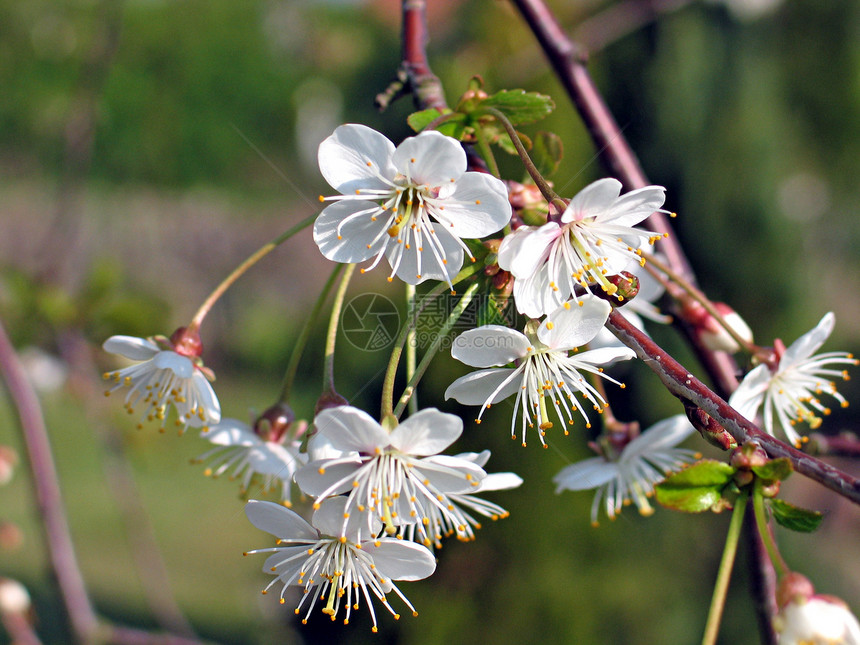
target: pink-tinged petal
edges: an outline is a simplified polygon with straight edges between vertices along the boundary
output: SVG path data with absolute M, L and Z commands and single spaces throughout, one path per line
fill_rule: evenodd
M 347 492 L 352 490 L 352 475 L 361 467 L 361 461 L 356 457 L 354 460 L 343 460 L 333 463 L 329 460 L 320 460 L 311 462 L 297 471 L 295 475 L 295 482 L 305 494 L 316 497 L 328 491 L 328 494 L 335 495 Z
M 515 360 L 526 356 L 531 346 L 527 337 L 518 331 L 499 325 L 486 325 L 476 329 L 468 330 L 459 335 L 453 342 L 451 350 L 452 357 L 470 366 L 477 367 L 488 367 L 505 365 Z
M 248 424 L 236 419 L 228 418 L 220 421 L 219 423 L 204 429 L 200 434 L 200 438 L 204 438 L 214 444 L 225 446 L 250 446 L 262 443 L 260 437 L 253 432 Z
M 463 251 L 456 239 L 448 233 L 443 225 L 437 224 L 432 235 L 426 231 L 421 247 L 412 241 L 409 248 L 404 248 L 404 243 L 397 244 L 393 241 L 389 243 L 385 253 L 391 267 L 397 265 L 396 276 L 407 284 L 418 284 L 427 280 L 442 280 L 450 282 L 458 274 L 463 263 Z
M 622 184 L 614 178 L 604 178 L 591 183 L 578 193 L 570 202 L 562 216 L 562 222 L 566 223 L 599 217 L 607 210 L 618 197 L 622 188 Z
M 406 139 L 398 146 L 392 157 L 392 162 L 397 171 L 417 184 L 437 187 L 457 181 L 467 169 L 467 161 L 465 152 L 459 142 L 436 131 L 429 131 Z
M 522 378 L 510 378 L 518 370 L 506 368 L 488 369 L 473 372 L 457 379 L 446 389 L 445 396 L 446 400 L 453 398 L 465 405 L 475 405 L 494 404 L 512 395 L 520 388 Z M 491 400 L 490 397 L 507 379 L 508 381 Z
M 695 429 L 683 413 L 660 421 L 632 440 L 624 449 L 620 461 L 627 462 L 637 459 L 644 455 L 661 451 L 674 447 L 694 433 Z
M 514 234 L 505 238 L 502 242 L 499 255 L 501 267 L 509 271 L 518 279 L 532 276 L 549 255 L 552 245 L 562 233 L 562 230 L 556 222 L 550 222 L 536 229 L 529 227 L 525 232 L 519 233 L 527 227 L 522 227 Z M 513 245 L 513 248 L 502 250 L 507 245 Z M 502 257 L 506 259 L 502 265 Z
M 443 413 L 433 408 L 429 408 L 420 411 L 410 417 L 393 429 L 390 435 L 390 443 L 392 447 L 406 454 L 418 456 L 427 456 L 437 454 L 453 443 L 462 433 L 463 424 L 460 418 L 452 414 Z
M 245 511 L 248 518 L 254 526 L 275 536 L 282 539 L 306 539 L 313 542 L 318 538 L 317 531 L 296 513 L 279 504 L 266 501 L 250 500 L 245 507 Z
M 480 467 L 470 461 L 447 455 L 435 455 L 413 462 L 414 469 L 438 491 L 444 494 L 475 492 L 478 488 L 475 484 L 481 482 L 486 476 L 486 472 Z
M 760 365 L 746 375 L 739 386 L 729 398 L 728 403 L 740 414 L 749 420 L 754 421 L 759 408 L 764 401 L 765 395 L 771 380 L 772 374 L 767 365 Z
M 619 473 L 617 464 L 608 462 L 601 457 L 594 457 L 570 465 L 561 470 L 553 479 L 556 484 L 556 493 L 566 490 L 576 491 L 581 490 L 586 490 L 598 487 L 614 479 Z
M 151 359 L 154 356 L 161 350 L 155 343 L 147 339 L 135 337 L 119 335 L 115 335 L 106 340 L 103 344 L 103 349 L 110 353 L 118 354 L 132 360 L 142 361 Z
M 662 207 L 665 200 L 665 188 L 658 186 L 647 186 L 629 192 L 616 199 L 604 216 L 599 218 L 600 222 L 620 226 L 634 226 Z
M 567 303 L 549 314 L 539 327 L 537 333 L 539 340 L 550 348 L 557 350 L 568 350 L 583 345 L 593 339 L 603 327 L 612 309 L 609 303 L 595 296 L 587 296 L 577 302 Z
M 315 417 L 314 422 L 318 432 L 327 436 L 331 441 L 334 448 L 345 451 L 355 451 L 368 454 L 374 454 L 377 448 L 386 448 L 389 444 L 389 435 L 378 422 L 365 412 L 350 406 L 342 406 L 323 410 Z
M 371 212 L 356 216 L 344 222 L 349 216 L 371 209 L 380 210 L 375 203 L 363 201 L 340 201 L 332 204 L 325 208 L 314 223 L 314 240 L 324 257 L 336 262 L 349 263 L 361 262 L 378 254 L 390 237 L 384 232 L 387 226 L 388 218 L 380 213 L 374 220 Z
M 799 361 L 810 357 L 816 352 L 831 334 L 835 325 L 835 317 L 832 312 L 828 312 L 813 329 L 800 337 L 786 349 L 780 361 L 779 370 L 781 371 Z
M 431 575 L 435 571 L 436 565 L 435 558 L 430 550 L 413 542 L 404 541 L 391 538 L 384 538 L 375 542 L 371 541 L 363 544 L 362 549 L 370 555 L 377 570 L 384 578 L 395 580 L 411 581 L 423 579 Z
M 467 172 L 447 191 L 444 186 L 439 192 L 438 204 L 444 206 L 444 211 L 437 208 L 432 209 L 433 216 L 446 226 L 446 230 L 458 238 L 481 238 L 496 232 L 503 228 L 510 220 L 512 212 L 505 184 L 491 175 L 477 172 Z
M 195 372 L 193 363 L 189 358 L 180 355 L 172 351 L 161 351 L 152 358 L 152 364 L 159 369 L 169 369 L 177 376 L 181 378 L 190 379 Z
M 380 133 L 366 126 L 357 124 L 346 124 L 337 128 L 334 133 L 321 143 L 318 152 L 318 160 L 321 173 L 328 183 L 342 194 L 352 194 L 359 188 L 370 189 L 389 189 L 391 185 L 379 179 L 379 175 L 391 180 L 396 172 L 390 160 L 395 148 L 393 143 Z

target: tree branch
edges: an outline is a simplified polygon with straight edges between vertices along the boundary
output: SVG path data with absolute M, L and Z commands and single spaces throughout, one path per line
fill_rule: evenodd
M 678 398 L 694 405 L 718 422 L 741 444 L 751 440 L 758 442 L 771 458 L 788 458 L 797 472 L 806 476 L 860 505 L 860 480 L 853 477 L 809 455 L 786 444 L 761 430 L 742 416 L 700 381 L 645 334 L 633 326 L 616 310 L 610 314 L 607 326 L 618 339 L 633 350 L 657 375 L 666 388 Z

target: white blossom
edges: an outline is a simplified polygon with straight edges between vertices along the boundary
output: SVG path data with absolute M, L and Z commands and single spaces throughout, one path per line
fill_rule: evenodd
M 614 383 L 619 382 L 603 373 L 603 366 L 613 361 L 635 357 L 634 352 L 626 347 L 610 347 L 577 352 L 578 347 L 591 341 L 607 320 L 612 306 L 595 296 L 588 295 L 578 302 L 566 303 L 553 312 L 536 328 L 533 320 L 523 333 L 499 325 L 489 325 L 467 331 L 457 337 L 452 346 L 452 356 L 470 366 L 484 368 L 459 378 L 447 388 L 445 395 L 467 405 L 481 405 L 477 422 L 489 406 L 516 394 L 510 434 L 514 437 L 517 412 L 522 408 L 521 425 L 522 442 L 525 447 L 527 429 L 537 425 L 539 440 L 546 447 L 544 435 L 553 425 L 548 416 L 548 398 L 559 418 L 566 418 L 568 425 L 573 425 L 575 414 L 579 414 L 590 428 L 589 417 L 583 406 L 584 400 L 600 413 L 606 403 L 599 391 L 587 381 L 581 372 L 590 372 Z M 512 362 L 519 363 L 514 367 L 501 367 Z
M 613 520 L 623 507 L 633 501 L 642 515 L 651 515 L 653 511 L 648 499 L 653 493 L 655 484 L 664 479 L 666 475 L 698 457 L 693 451 L 675 447 L 695 431 L 685 415 L 677 415 L 659 422 L 632 440 L 617 454 L 611 454 L 590 458 L 570 465 L 561 470 L 553 479 L 557 486 L 555 492 L 597 489 L 591 512 L 591 523 L 596 526 L 601 502 L 608 517 Z
M 807 599 L 797 598 L 786 604 L 775 618 L 774 626 L 779 636 L 779 645 L 860 645 L 860 626 L 857 619 L 842 601 L 836 598 L 825 596 L 813 596 Z
M 264 494 L 279 487 L 283 505 L 291 506 L 291 491 L 295 471 L 307 462 L 307 455 L 300 452 L 301 440 L 282 437 L 283 441 L 269 441 L 255 433 L 251 426 L 236 419 L 228 418 L 202 431 L 200 436 L 218 446 L 196 458 L 196 462 L 210 462 L 205 472 L 207 476 L 217 477 L 227 473 L 231 479 L 238 479 L 241 483 L 241 495 L 245 494 L 254 481 L 258 480 Z
M 304 594 L 295 609 L 297 616 L 308 605 L 301 622 L 306 623 L 317 601 L 325 602 L 322 611 L 333 620 L 343 610 L 346 625 L 353 610 L 358 610 L 363 597 L 373 620 L 373 631 L 377 632 L 377 621 L 370 594 L 380 600 L 396 619 L 400 617 L 389 603 L 385 595 L 393 591 L 417 617 L 414 607 L 391 580 L 413 581 L 428 577 L 435 571 L 435 559 L 428 550 L 414 543 L 387 537 L 362 536 L 357 520 L 344 522 L 347 506 L 347 497 L 335 497 L 323 502 L 313 516 L 311 525 L 293 511 L 275 503 L 252 500 L 246 505 L 246 515 L 256 527 L 277 537 L 277 546 L 249 551 L 245 554 L 271 553 L 264 563 L 263 572 L 276 576 L 263 592 L 281 582 L 280 603 L 286 603 L 285 595 L 290 585 L 304 588 Z M 377 521 L 371 529 L 378 534 L 381 526 Z
M 320 198 L 324 201 L 335 201 L 321 212 L 314 225 L 314 239 L 324 256 L 336 262 L 355 263 L 374 258 L 368 268 L 374 268 L 385 256 L 391 267 L 390 281 L 395 275 L 408 284 L 417 284 L 429 278 L 451 282 L 462 266 L 464 253 L 475 261 L 463 239 L 484 237 L 503 228 L 512 217 L 505 184 L 489 174 L 467 171 L 466 154 L 457 140 L 432 130 L 406 139 L 397 148 L 383 135 L 363 125 L 348 124 L 339 127 L 319 147 L 319 166 L 324 177 L 341 195 Z
M 658 186 L 648 186 L 620 195 L 622 184 L 615 179 L 605 178 L 592 183 L 575 196 L 562 214 L 560 223 L 551 221 L 539 227 L 523 226 L 504 238 L 499 249 L 498 260 L 500 267 L 511 272 L 515 279 L 513 291 L 517 309 L 522 313 L 534 318 L 547 314 L 574 296 L 577 285 L 585 287 L 595 283 L 611 295 L 618 289 L 607 280 L 607 276 L 621 272 L 633 260 L 642 262 L 640 246 L 660 239 L 661 235 L 632 227 L 656 211 L 665 212 L 661 208 L 665 198 L 665 189 Z
M 129 388 L 123 404 L 129 414 L 139 413 L 141 422 L 137 426 L 142 427 L 144 421 L 159 422 L 163 433 L 170 406 L 175 408 L 177 416 L 175 423 L 181 432 L 190 427 L 203 427 L 220 422 L 220 405 L 199 359 L 178 353 L 171 348 L 167 339 L 160 339 L 161 345 L 149 339 L 126 336 L 112 336 L 102 345 L 105 350 L 132 360 L 134 364 L 119 370 L 104 373 L 104 379 L 114 383 L 105 393 L 106 397 L 121 388 Z
M 821 415 L 828 415 L 831 411 L 818 398 L 824 393 L 837 400 L 842 407 L 847 407 L 848 403 L 842 395 L 837 392 L 834 378 L 849 379 L 847 370 L 835 369 L 829 366 L 857 365 L 858 361 L 851 354 L 844 352 L 827 352 L 814 355 L 831 333 L 835 324 L 835 318 L 832 312 L 826 314 L 814 329 L 802 336 L 787 348 L 778 340 L 774 348 L 779 363 L 773 371 L 766 363 L 758 366 L 748 373 L 736 391 L 731 395 L 729 402 L 740 414 L 753 420 L 762 407 L 764 430 L 773 435 L 777 424 L 792 443 L 799 446 L 803 440 L 795 428 L 797 422 L 806 422 L 813 430 L 821 425 Z
M 375 519 L 384 523 L 386 532 L 393 535 L 399 526 L 417 523 L 427 526 L 437 512 L 447 518 L 452 512 L 448 495 L 476 490 L 486 475 L 481 467 L 466 459 L 437 454 L 456 440 L 462 432 L 462 421 L 457 417 L 431 408 L 420 411 L 396 426 L 390 433 L 365 412 L 349 406 L 324 409 L 314 420 L 318 435 L 324 435 L 330 442 L 331 448 L 342 451 L 343 456 L 314 460 L 296 473 L 296 481 L 302 490 L 320 501 L 330 496 L 348 494 L 348 514 L 362 517 L 365 531 Z

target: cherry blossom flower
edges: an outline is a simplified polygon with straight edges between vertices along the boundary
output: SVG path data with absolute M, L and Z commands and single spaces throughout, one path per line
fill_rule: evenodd
M 436 506 L 429 507 L 430 514 L 429 521 L 409 524 L 401 527 L 401 534 L 408 539 L 420 542 L 429 548 L 442 548 L 441 539 L 454 536 L 461 541 L 475 540 L 475 531 L 481 528 L 481 523 L 469 511 L 477 513 L 494 521 L 508 517 L 510 513 L 497 504 L 475 496 L 479 492 L 507 490 L 519 487 L 523 480 L 516 474 L 509 472 L 487 474 L 478 487 L 465 493 L 451 493 L 446 496 L 451 503 L 447 508 L 448 513 L 441 513 Z M 491 451 L 485 450 L 480 453 L 462 453 L 455 456 L 458 458 L 465 459 L 483 468 L 489 459 Z M 427 459 L 433 460 L 434 456 Z
M 413 581 L 428 577 L 435 571 L 435 559 L 427 549 L 414 543 L 388 537 L 360 536 L 359 521 L 344 522 L 348 502 L 346 497 L 336 497 L 324 501 L 312 517 L 312 525 L 290 509 L 271 502 L 251 500 L 246 506 L 246 515 L 256 527 L 275 536 L 278 546 L 253 550 L 245 554 L 271 553 L 264 563 L 263 572 L 276 576 L 264 590 L 264 594 L 277 583 L 281 582 L 280 602 L 284 605 L 286 591 L 291 586 L 304 587 L 304 594 L 295 609 L 297 616 L 301 613 L 303 605 L 308 604 L 302 623 L 306 623 L 318 600 L 325 602 L 322 612 L 334 619 L 343 608 L 344 624 L 348 623 L 352 610 L 358 610 L 363 596 L 371 614 L 373 631 L 377 632 L 377 621 L 370 594 L 381 601 L 397 620 L 400 616 L 389 603 L 385 595 L 393 591 L 417 617 L 414 607 L 391 580 Z M 371 530 L 378 534 L 381 526 L 377 521 Z
M 844 602 L 840 599 L 833 596 L 815 594 L 811 582 L 804 576 L 795 572 L 790 572 L 781 581 L 777 591 L 777 596 L 780 607 L 778 615 L 774 619 L 773 626 L 779 637 L 779 645 L 860 645 L 860 623 Z
M 517 413 L 522 408 L 522 442 L 525 447 L 527 429 L 538 425 L 540 441 L 546 448 L 545 431 L 554 425 L 548 418 L 547 399 L 551 402 L 559 418 L 566 417 L 568 425 L 573 425 L 575 413 L 580 415 L 590 428 L 589 418 L 577 394 L 600 413 L 606 403 L 599 391 L 587 381 L 581 372 L 590 372 L 614 383 L 619 382 L 603 373 L 601 366 L 613 361 L 632 358 L 636 355 L 627 347 L 609 347 L 568 354 L 572 350 L 591 341 L 603 326 L 611 310 L 611 305 L 595 296 L 587 295 L 577 303 L 566 303 L 553 312 L 538 326 L 536 321 L 530 321 L 524 333 L 497 325 L 489 325 L 467 331 L 457 337 L 452 346 L 452 357 L 471 366 L 485 368 L 456 379 L 445 392 L 446 399 L 453 398 L 466 405 L 482 405 L 477 422 L 489 406 L 517 393 L 510 431 L 514 437 Z M 517 361 L 516 368 L 501 367 Z
M 654 243 L 662 235 L 632 227 L 656 211 L 667 212 L 661 209 L 665 196 L 665 189 L 658 186 L 648 186 L 620 195 L 622 185 L 617 179 L 605 178 L 592 183 L 575 196 L 562 214 L 560 223 L 552 221 L 539 227 L 522 226 L 502 241 L 498 256 L 499 267 L 511 272 L 515 279 L 513 293 L 518 311 L 534 318 L 547 314 L 574 296 L 576 287 L 597 284 L 610 295 L 618 289 L 605 277 L 623 271 L 631 260 L 643 262 L 639 248 L 644 243 Z
M 228 471 L 230 479 L 239 479 L 241 483 L 241 494 L 245 495 L 254 481 L 258 480 L 264 494 L 279 486 L 282 503 L 289 508 L 292 504 L 291 499 L 292 483 L 296 470 L 307 462 L 307 455 L 300 452 L 302 441 L 296 438 L 289 440 L 285 435 L 274 441 L 259 436 L 251 426 L 236 419 L 228 418 L 202 431 L 200 436 L 218 446 L 195 459 L 199 463 L 211 460 L 205 472 L 207 476 L 217 477 Z
M 374 258 L 367 270 L 373 268 L 386 256 L 391 268 L 390 281 L 395 275 L 406 283 L 417 284 L 429 279 L 452 281 L 462 266 L 464 254 L 475 260 L 462 238 L 481 238 L 504 228 L 512 215 L 504 183 L 489 174 L 467 171 L 466 155 L 458 141 L 432 130 L 406 139 L 397 148 L 383 135 L 363 125 L 349 124 L 339 127 L 319 147 L 319 165 L 323 176 L 341 195 L 320 198 L 334 203 L 325 208 L 315 222 L 314 239 L 324 256 L 336 262 L 355 263 Z
M 821 415 L 828 415 L 831 410 L 821 402 L 819 395 L 826 394 L 837 400 L 842 407 L 847 407 L 848 403 L 837 391 L 833 378 L 849 379 L 847 370 L 831 369 L 836 365 L 857 365 L 858 361 L 851 354 L 844 352 L 829 352 L 813 355 L 831 334 L 835 324 L 835 316 L 830 312 L 823 317 L 816 327 L 802 336 L 786 349 L 782 342 L 777 339 L 774 348 L 778 363 L 774 370 L 766 364 L 759 365 L 747 374 L 738 388 L 730 397 L 729 403 L 745 417 L 753 419 L 762 407 L 763 425 L 766 432 L 773 436 L 776 422 L 791 442 L 798 446 L 804 441 L 795 429 L 797 422 L 804 422 L 814 429 L 821 425 Z
M 614 519 L 623 506 L 633 501 L 642 515 L 650 515 L 654 512 L 647 498 L 653 494 L 654 484 L 664 479 L 666 474 L 697 458 L 695 451 L 675 447 L 695 431 L 685 415 L 677 415 L 659 422 L 629 442 L 618 454 L 608 454 L 587 459 L 570 465 L 561 470 L 553 479 L 557 486 L 556 492 L 597 489 L 591 512 L 591 523 L 596 526 L 601 502 L 609 519 Z M 605 452 L 612 453 L 611 445 L 606 445 Z
M 395 427 L 390 433 L 365 412 L 349 406 L 322 410 L 314 420 L 318 434 L 328 437 L 332 449 L 343 451 L 343 456 L 312 461 L 296 473 L 296 482 L 305 493 L 318 499 L 348 493 L 348 514 L 364 517 L 363 527 L 365 532 L 375 518 L 383 523 L 388 534 L 395 535 L 398 526 L 420 522 L 428 524 L 437 512 L 456 524 L 447 495 L 477 490 L 486 475 L 483 469 L 470 460 L 437 454 L 456 440 L 462 432 L 462 422 L 458 417 L 430 408 L 416 413 Z
M 142 429 L 143 421 L 159 421 L 162 433 L 171 405 L 176 411 L 177 417 L 175 421 L 181 433 L 189 427 L 203 427 L 220 422 L 220 404 L 208 380 L 209 373 L 197 356 L 177 352 L 181 346 L 175 346 L 165 338 L 148 339 L 126 336 L 112 336 L 102 345 L 105 350 L 136 362 L 128 367 L 104 374 L 104 379 L 115 383 L 105 392 L 106 396 L 122 388 L 128 387 L 124 405 L 129 415 L 139 411 L 141 421 L 137 426 Z

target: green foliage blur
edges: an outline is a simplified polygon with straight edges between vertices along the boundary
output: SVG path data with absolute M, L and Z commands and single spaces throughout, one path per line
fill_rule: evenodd
M 627 510 L 617 521 L 589 527 L 590 493 L 555 495 L 550 477 L 568 463 L 589 455 L 583 430 L 542 450 L 509 439 L 510 407 L 495 405 L 480 426 L 470 422 L 476 411 L 443 400 L 444 389 L 464 369 L 441 355 L 419 390 L 420 403 L 459 413 L 468 423 L 457 450 L 494 450 L 488 471 L 515 471 L 526 480 L 521 489 L 492 496 L 512 517 L 485 525 L 473 544 L 447 543 L 432 579 L 400 586 L 421 614 L 395 622 L 379 605 L 380 633 L 373 635 L 363 609 L 347 628 L 316 612 L 304 627 L 275 597 L 258 595 L 270 578 L 243 551 L 269 544 L 245 519 L 235 482 L 207 480 L 187 461 L 208 449 L 202 441 L 135 430 L 114 396 L 105 404 L 97 377 L 110 361 L 97 350 L 106 336 L 167 334 L 187 321 L 211 289 L 252 251 L 318 209 L 317 195 L 328 191 L 315 166 L 317 144 L 341 122 L 364 122 L 396 140 L 409 135 L 410 98 L 378 114 L 372 100 L 392 80 L 399 61 L 399 4 L 394 0 L 126 0 L 0 0 L 0 315 L 18 347 L 39 347 L 72 367 L 65 388 L 42 394 L 79 556 L 98 611 L 114 621 L 154 627 L 109 477 L 114 459 L 128 460 L 170 575 L 172 592 L 202 638 L 222 643 L 594 643 L 643 644 L 695 642 L 701 637 L 728 514 L 687 516 L 661 509 L 650 519 Z M 851 0 L 779 2 L 758 15 L 737 9 L 742 0 L 674 3 L 635 30 L 594 47 L 589 68 L 652 182 L 666 186 L 679 237 L 707 293 L 740 311 L 764 346 L 777 336 L 789 343 L 830 311 L 836 312 L 837 330 L 825 348 L 860 352 L 860 225 L 860 182 L 860 4 Z M 319 255 L 307 230 L 270 255 L 216 306 L 203 328 L 206 361 L 218 374 L 216 385 L 225 415 L 243 419 L 273 403 L 296 334 L 331 268 Z M 553 131 L 563 140 L 564 158 L 553 178 L 556 191 L 567 198 L 604 172 L 579 118 L 514 8 L 504 1 L 454 0 L 429 4 L 429 60 L 453 105 L 477 73 L 489 91 L 520 88 L 553 96 L 553 115 L 523 132 Z M 795 474 L 785 485 L 786 500 L 827 512 L 822 529 L 812 536 L 777 533 L 787 558 L 819 588 L 860 608 L 857 510 Z M 0 493 L 2 518 L 21 525 L 24 544 L 0 551 L 0 574 L 19 578 L 31 590 L 44 643 L 68 643 L 65 619 L 47 568 L 32 495 L 23 467 Z M 376 414 L 386 352 L 367 352 L 340 339 L 336 385 L 353 404 Z M 617 416 L 650 424 L 681 409 L 641 365 L 624 367 L 625 393 L 611 392 Z M 608 32 L 586 19 L 632 8 L 659 2 L 549 2 L 567 31 L 591 41 Z M 742 554 L 735 575 L 720 643 L 757 643 Z M 322 345 L 327 321 L 319 321 L 303 360 L 293 406 L 301 419 L 311 415 L 322 377 Z M 857 379 L 839 386 L 853 407 L 834 411 L 823 431 L 857 430 Z M 403 297 L 377 272 L 354 278 L 352 294 L 379 292 L 399 302 Z M 6 400 L 0 402 L 0 441 L 21 449 L 14 416 Z M 671 329 L 651 329 L 691 370 L 699 367 Z M 514 158 L 498 154 L 506 178 L 524 175 Z M 89 363 L 74 362 L 82 345 L 90 351 Z M 717 459 L 721 454 L 692 440 L 689 444 Z

